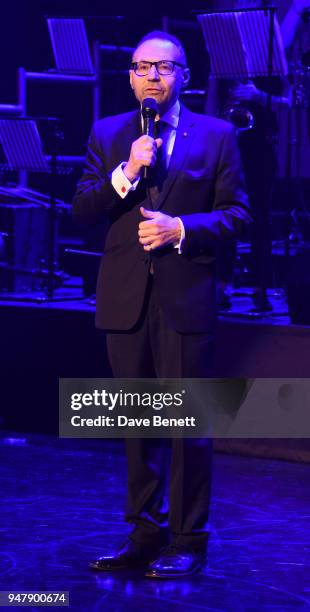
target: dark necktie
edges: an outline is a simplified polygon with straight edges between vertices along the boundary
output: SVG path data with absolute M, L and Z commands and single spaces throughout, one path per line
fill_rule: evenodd
M 161 146 L 157 149 L 156 162 L 150 174 L 149 185 L 149 191 L 153 206 L 154 205 L 163 187 L 163 185 L 167 175 L 167 141 L 169 134 L 169 124 L 159 120 L 155 124 L 155 138 L 162 138 L 163 142 Z

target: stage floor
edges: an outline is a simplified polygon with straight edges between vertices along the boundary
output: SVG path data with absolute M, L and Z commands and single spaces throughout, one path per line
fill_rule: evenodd
M 1 531 L 2 541 L 0 561 L 0 590 L 29 590 L 70 591 L 70 610 L 121 612 L 135 610 L 207 610 L 214 612 L 307 612 L 310 606 L 309 571 L 309 515 L 306 493 L 310 488 L 309 465 L 237 456 L 215 455 L 213 489 L 210 523 L 211 531 L 208 563 L 201 573 L 186 579 L 159 581 L 144 578 L 142 572 L 95 573 L 88 569 L 88 562 L 104 552 L 110 552 L 123 539 L 129 528 L 123 523 L 123 508 L 125 504 L 125 461 L 122 442 L 93 440 L 60 440 L 52 436 L 2 432 L 0 442 Z

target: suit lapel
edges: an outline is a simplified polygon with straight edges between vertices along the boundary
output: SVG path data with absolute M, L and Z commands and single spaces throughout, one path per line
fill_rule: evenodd
M 163 204 L 186 160 L 192 142 L 195 134 L 194 125 L 195 122 L 194 115 L 183 106 L 181 106 L 180 116 L 174 146 L 169 165 L 167 177 L 162 190 L 154 204 L 154 209 L 159 209 Z
M 122 129 L 120 139 L 121 137 L 121 142 L 118 140 L 120 146 L 119 157 L 121 160 L 128 159 L 132 143 L 141 135 L 141 131 L 140 114 L 138 111 L 134 111 Z

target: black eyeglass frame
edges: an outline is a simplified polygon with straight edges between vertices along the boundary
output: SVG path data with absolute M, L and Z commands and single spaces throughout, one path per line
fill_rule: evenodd
M 161 60 L 153 62 L 145 60 L 141 60 L 138 62 L 132 62 L 130 66 L 130 69 L 134 71 L 136 75 L 141 77 L 146 76 L 149 74 L 153 65 L 156 67 L 156 71 L 162 76 L 168 76 L 174 72 L 175 66 L 178 66 L 185 69 L 187 66 L 176 61 L 170 60 Z M 158 68 L 158 64 L 162 64 L 160 63 L 168 63 L 173 65 L 173 69 L 171 73 L 163 74 L 162 75 L 160 71 Z M 147 74 L 141 75 L 137 74 L 136 70 L 139 63 L 144 63 L 149 65 L 149 70 L 145 73 Z

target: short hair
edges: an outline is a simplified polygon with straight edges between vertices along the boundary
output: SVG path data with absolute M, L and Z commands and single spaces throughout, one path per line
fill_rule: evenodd
M 182 56 L 183 62 L 187 65 L 186 53 L 182 43 L 177 37 L 164 31 L 158 30 L 154 30 L 145 35 L 138 43 L 135 48 L 133 55 L 140 46 L 145 42 L 149 40 L 159 39 L 160 40 L 165 40 L 170 42 L 176 46 L 179 50 Z

